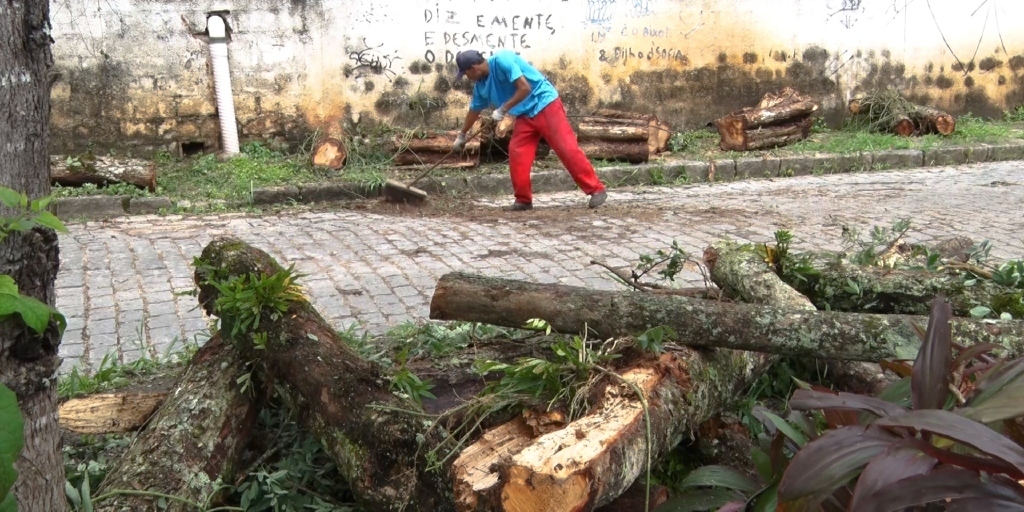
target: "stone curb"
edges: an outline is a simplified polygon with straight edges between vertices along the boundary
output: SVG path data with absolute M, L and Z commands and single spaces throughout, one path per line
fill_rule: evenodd
M 943 166 L 973 163 L 1024 160 L 1024 140 L 1004 143 L 938 147 L 924 150 L 893 150 L 844 154 L 818 154 L 778 157 L 725 159 L 708 161 L 669 161 L 597 168 L 597 175 L 610 187 L 645 185 L 660 185 L 676 183 L 719 182 L 758 178 L 768 178 Z M 254 203 L 269 204 L 286 200 L 306 202 L 380 197 L 380 190 L 359 184 L 330 184 L 260 189 L 254 190 Z M 469 192 L 486 195 L 512 194 L 511 184 L 507 176 L 491 174 L 428 178 L 418 184 L 419 188 L 432 195 L 456 195 Z M 535 193 L 575 190 L 576 185 L 566 171 L 560 169 L 532 173 L 532 185 Z M 711 170 L 712 161 L 715 171 L 712 179 Z
M 608 187 L 735 181 L 739 180 L 943 166 L 973 163 L 1024 160 L 1024 139 L 1005 143 L 946 146 L 922 150 L 894 150 L 845 154 L 826 153 L 779 157 L 757 157 L 703 161 L 665 161 L 597 168 L 597 174 Z M 382 194 L 379 186 L 356 183 L 325 183 L 259 188 L 253 190 L 253 205 L 267 205 L 289 203 L 305 203 L 378 198 Z M 64 198 L 54 201 L 55 213 L 64 218 L 104 218 L 132 214 L 152 214 L 173 206 L 172 202 L 166 197 L 85 196 Z M 458 195 L 468 193 L 487 195 L 512 195 L 511 183 L 505 174 L 470 175 L 465 176 L 433 177 L 420 182 L 417 187 L 432 195 Z M 536 193 L 576 190 L 576 185 L 567 172 L 558 169 L 533 173 L 531 182 Z

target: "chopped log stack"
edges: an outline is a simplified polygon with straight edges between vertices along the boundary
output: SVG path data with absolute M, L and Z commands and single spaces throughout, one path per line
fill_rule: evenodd
M 788 145 L 807 138 L 814 121 L 812 114 L 818 110 L 819 105 L 809 97 L 801 94 L 787 86 L 777 94 L 768 92 L 756 107 L 748 107 L 719 118 L 714 121 L 721 137 L 720 148 L 726 151 L 742 151 L 766 149 Z
M 600 109 L 589 115 L 576 118 L 576 126 L 577 138 L 581 148 L 588 157 L 593 159 L 637 163 L 646 162 L 651 156 L 665 151 L 671 134 L 671 127 L 666 123 L 651 115 L 605 109 Z
M 481 118 L 480 154 L 482 162 L 507 162 L 509 157 L 509 150 L 515 118 L 508 114 L 502 121 L 495 121 L 489 117 Z M 552 150 L 542 138 L 535 154 L 535 158 L 545 158 Z
M 897 91 L 892 88 L 858 95 L 848 103 L 848 109 L 855 117 L 866 120 L 868 129 L 872 131 L 893 133 L 905 137 L 932 134 L 949 135 L 955 131 L 956 122 L 954 117 L 943 111 L 933 107 L 915 104 L 907 100 Z

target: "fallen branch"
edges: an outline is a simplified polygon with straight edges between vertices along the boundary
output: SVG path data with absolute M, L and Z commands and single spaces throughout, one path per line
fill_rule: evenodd
M 531 319 L 545 319 L 555 331 L 568 333 L 591 332 L 602 338 L 636 335 L 663 324 L 675 330 L 681 343 L 694 347 L 716 347 L 804 357 L 831 358 L 874 362 L 888 358 L 914 358 L 920 343 L 909 321 L 926 326 L 927 317 L 827 312 L 797 311 L 771 306 L 719 302 L 681 297 L 597 290 L 556 284 L 541 284 L 462 273 L 448 273 L 438 281 L 430 306 L 430 319 L 472 321 L 511 327 L 520 327 Z M 964 344 L 991 343 L 1003 345 L 1012 353 L 1020 354 L 1024 345 L 1024 322 L 1014 321 L 987 322 L 958 318 L 953 321 L 953 337 Z
M 141 427 L 164 401 L 168 393 L 110 393 L 108 394 L 96 394 L 69 400 L 61 404 L 58 414 L 61 427 L 73 432 L 92 434 L 125 433 L 133 431 Z

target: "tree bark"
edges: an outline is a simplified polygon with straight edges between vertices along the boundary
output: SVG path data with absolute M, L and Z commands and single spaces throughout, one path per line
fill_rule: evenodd
M 1010 304 L 1024 296 L 1024 291 L 1006 288 L 987 280 L 980 280 L 972 286 L 965 286 L 963 277 L 946 273 L 859 266 L 840 262 L 832 261 L 816 269 L 820 274 L 805 281 L 791 280 L 790 285 L 808 297 L 818 309 L 829 308 L 834 311 L 897 314 L 928 315 L 932 301 L 937 294 L 944 294 L 950 300 L 954 315 L 964 317 L 970 316 L 970 310 L 978 305 L 989 306 L 1003 304 Z
M 58 185 L 66 187 L 74 187 L 90 184 L 98 186 L 106 186 L 119 183 L 129 184 L 152 192 L 156 192 L 156 174 L 155 165 L 151 164 L 146 166 L 118 166 L 104 157 L 97 157 L 87 154 L 69 164 L 65 161 L 51 162 L 50 173 L 50 181 L 52 185 Z
M 672 134 L 671 127 L 668 123 L 664 122 L 652 117 L 648 124 L 648 150 L 649 154 L 653 155 L 661 153 L 667 150 Z
M 907 321 L 927 326 L 927 317 L 827 312 L 794 311 L 772 306 L 717 302 L 683 297 L 597 290 L 554 284 L 540 284 L 461 273 L 448 273 L 439 280 L 430 305 L 430 319 L 474 321 L 509 327 L 520 327 L 533 318 L 545 319 L 557 332 L 572 333 L 591 332 L 602 338 L 626 335 L 638 335 L 654 327 L 665 325 L 675 330 L 681 343 L 694 347 L 716 347 L 802 357 L 830 358 L 874 362 L 887 358 L 914 358 L 920 345 L 919 339 Z M 1024 346 L 1024 321 L 1002 321 L 990 323 L 958 318 L 953 321 L 953 338 L 963 344 L 988 343 L 1001 344 L 1013 354 L 1021 354 Z
M 586 142 L 579 143 L 580 147 L 584 152 L 588 158 L 601 160 L 616 161 L 623 161 L 631 163 L 639 163 L 646 162 L 649 158 L 649 154 L 647 140 L 637 142 L 610 142 L 606 141 Z
M 429 471 L 426 455 L 431 447 L 439 446 L 444 433 L 439 428 L 431 429 L 422 416 L 422 409 L 416 402 L 391 392 L 382 367 L 362 358 L 340 339 L 335 331 L 306 300 L 298 300 L 290 303 L 284 315 L 275 321 L 265 317 L 260 323 L 260 335 L 266 334 L 265 349 L 256 348 L 252 332 L 241 333 L 231 340 L 246 360 L 253 361 L 259 375 L 281 384 L 287 400 L 304 412 L 300 420 L 309 431 L 325 440 L 324 446 L 338 465 L 361 505 L 368 510 L 448 511 L 452 509 L 452 502 L 446 491 L 451 486 L 444 470 Z M 200 258 L 203 264 L 197 267 L 195 279 L 200 288 L 199 301 L 208 313 L 220 316 L 223 331 L 229 331 L 235 319 L 218 311 L 214 305 L 219 292 L 207 282 L 215 272 L 218 279 L 249 275 L 268 276 L 283 270 L 268 254 L 232 237 L 219 237 L 205 247 Z
M 734 242 L 720 241 L 712 244 L 705 249 L 703 259 L 708 268 L 712 281 L 729 296 L 738 298 L 744 302 L 755 304 L 773 305 L 782 309 L 794 311 L 807 310 L 813 311 L 816 309 L 808 298 L 783 281 L 752 248 L 746 248 Z
M 113 492 L 111 497 L 97 504 L 96 511 L 111 512 L 149 510 L 192 512 L 198 504 L 204 506 L 217 500 L 221 491 L 219 484 L 233 481 L 240 457 L 248 445 L 262 402 L 253 389 L 244 390 L 237 380 L 250 373 L 245 361 L 232 345 L 217 335 L 210 339 L 194 356 L 177 384 L 147 426 L 137 435 L 132 444 L 107 474 L 95 496 Z M 167 509 L 158 509 L 156 497 L 116 493 L 121 490 L 155 492 L 176 496 L 191 503 L 167 499 Z
M 396 166 L 408 166 L 429 165 L 444 161 L 440 167 L 455 168 L 474 167 L 479 165 L 479 154 L 454 153 L 446 157 L 448 150 L 444 152 L 420 152 L 416 153 L 408 152 L 399 153 L 392 159 L 392 164 Z
M 745 151 L 772 148 L 788 145 L 807 138 L 814 119 L 810 117 L 791 123 L 759 128 L 745 129 L 743 117 L 732 114 L 714 121 L 721 137 L 720 148 L 727 151 Z
M 52 57 L 48 1 L 25 0 L 5 3 L 0 12 L 0 73 L 4 99 L 0 103 L 0 178 L 0 185 L 25 193 L 33 199 L 49 194 L 49 124 Z M 19 316 L 0 321 L 0 381 L 15 392 L 24 421 L 24 445 L 15 467 L 19 475 L 13 487 L 13 496 L 20 510 L 26 512 L 63 510 L 67 507 L 64 491 L 65 475 L 61 450 L 56 395 L 60 337 L 56 323 L 52 322 L 43 336 L 38 336 L 24 325 Z M 59 267 L 58 238 L 53 230 L 38 228 L 29 232 L 12 234 L 0 243 L 0 273 L 12 276 L 22 295 L 33 297 L 51 306 L 55 303 L 54 283 Z M 11 215 L 11 211 L 0 206 L 0 216 Z
M 134 431 L 143 426 L 166 399 L 168 393 L 156 392 L 154 393 L 114 393 L 96 394 L 85 397 L 68 400 L 59 406 L 60 427 L 73 432 L 92 434 L 124 433 Z
M 819 109 L 817 103 L 809 99 L 800 99 L 792 102 L 787 101 L 776 104 L 766 108 L 746 108 L 731 114 L 739 119 L 742 123 L 744 131 L 754 128 L 773 126 L 781 124 L 791 124 L 786 121 L 802 120 Z

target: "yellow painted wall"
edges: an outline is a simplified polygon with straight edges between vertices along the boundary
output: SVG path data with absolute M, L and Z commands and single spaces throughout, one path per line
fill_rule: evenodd
M 357 131 L 379 123 L 454 129 L 467 108 L 469 83 L 453 83 L 453 54 L 468 47 L 486 52 L 503 47 L 518 51 L 553 78 L 572 115 L 602 106 L 657 113 L 679 127 L 697 127 L 727 112 L 755 103 L 762 94 L 789 85 L 816 97 L 835 118 L 851 95 L 865 88 L 895 86 L 912 98 L 951 110 L 991 116 L 1024 102 L 1024 3 L 1003 0 L 427 0 L 294 0 L 284 4 L 260 0 L 182 3 L 118 0 L 55 0 L 52 6 L 56 64 L 61 76 L 53 91 L 55 149 L 76 147 L 87 141 L 101 146 L 175 149 L 181 142 L 202 141 L 217 145 L 215 106 L 206 43 L 192 34 L 204 31 L 206 11 L 226 9 L 233 34 L 229 48 L 237 115 L 244 137 L 298 141 L 328 121 L 341 119 Z

